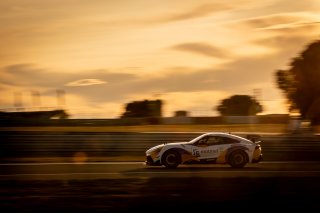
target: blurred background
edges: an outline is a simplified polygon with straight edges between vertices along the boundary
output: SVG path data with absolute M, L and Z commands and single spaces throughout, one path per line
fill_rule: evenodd
M 29 1 L 17 0 L 13 2 L 4 1 L 0 3 L 1 58 L 0 63 L 0 129 L 4 134 L 9 131 L 12 135 L 20 131 L 99 132 L 196 132 L 219 131 L 243 133 L 249 132 L 275 134 L 292 134 L 317 135 L 320 131 L 320 87 L 318 83 L 320 79 L 320 2 L 313 0 L 298 2 L 279 0 L 257 2 L 245 0 L 232 0 L 224 2 L 203 0 L 182 2 L 177 0 L 156 2 L 143 0 L 132 1 L 127 0 L 115 1 L 58 0 L 50 1 L 33 0 Z

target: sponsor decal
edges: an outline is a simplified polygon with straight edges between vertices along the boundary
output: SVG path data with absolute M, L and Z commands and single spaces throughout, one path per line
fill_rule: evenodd
M 226 158 L 227 150 L 226 150 L 222 152 L 221 152 L 219 156 L 216 161 L 218 163 L 225 163 L 226 162 Z M 220 151 L 222 151 L 221 149 Z
M 201 150 L 200 154 L 201 152 L 201 154 L 214 153 L 218 153 L 218 149 L 210 149 L 206 150 Z
M 210 154 L 208 153 L 214 154 L 218 153 L 218 149 L 211 149 L 203 150 L 193 149 L 192 151 L 192 155 L 198 157 L 200 157 L 201 154 Z

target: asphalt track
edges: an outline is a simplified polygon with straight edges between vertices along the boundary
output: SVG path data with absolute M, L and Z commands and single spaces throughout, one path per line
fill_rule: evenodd
M 176 169 L 167 169 L 163 167 L 153 167 L 145 166 L 143 162 L 52 163 L 6 163 L 0 164 L 0 208 L 6 212 L 14 211 L 19 212 L 147 212 L 212 212 L 219 211 L 228 212 L 241 211 L 268 212 L 272 211 L 311 212 L 320 212 L 320 161 L 274 161 L 255 164 L 248 164 L 244 169 L 234 169 L 226 165 L 186 165 L 180 166 Z
M 270 161 L 268 162 L 262 162 L 255 164 L 247 164 L 245 168 L 237 169 L 233 168 L 226 164 L 186 165 L 181 165 L 176 169 L 167 169 L 162 166 L 146 166 L 144 162 L 95 162 L 73 163 L 8 163 L 0 164 L 0 180 L 7 180 L 5 179 L 14 180 L 72 180 L 76 179 L 80 180 L 87 179 L 117 179 L 140 178 L 153 178 L 157 177 L 170 178 L 201 177 L 206 178 L 224 178 L 245 177 L 249 178 L 274 177 L 320 177 L 320 162 L 316 161 Z
M 227 165 L 182 165 L 175 169 L 167 169 L 163 167 L 148 167 L 142 161 L 146 148 L 167 141 L 184 141 L 194 137 L 196 133 L 85 133 L 37 132 L 33 133 L 25 132 L 2 132 L 0 148 L 1 159 L 0 166 L 0 212 L 116 212 L 194 212 L 270 212 L 274 211 L 295 212 L 320 212 L 320 140 L 319 136 L 305 137 L 269 135 L 263 137 L 263 152 L 266 159 L 258 164 L 248 164 L 244 169 L 234 169 Z M 107 161 L 100 161 L 106 156 L 117 157 L 113 159 L 128 159 L 128 156 L 142 160 L 125 162 Z M 73 160 L 76 153 L 87 153 L 87 160 Z M 32 157 L 36 159 L 33 163 L 25 161 L 26 157 Z M 51 157 L 53 162 L 44 161 L 45 157 Z M 99 161 L 95 161 L 95 157 L 99 157 Z M 60 159 L 72 159 L 68 161 Z

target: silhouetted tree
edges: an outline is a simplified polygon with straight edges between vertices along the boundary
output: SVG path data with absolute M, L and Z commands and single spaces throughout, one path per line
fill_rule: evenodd
M 182 110 L 178 110 L 177 112 L 176 110 L 174 116 L 177 117 L 187 117 L 188 115 L 188 111 Z
M 162 101 L 160 100 L 154 100 L 148 101 L 150 100 L 146 100 L 142 101 L 136 101 L 126 104 L 125 111 L 121 117 L 161 117 L 162 112 L 161 111 L 162 105 Z
M 255 99 L 250 96 L 246 95 L 234 95 L 229 98 L 222 100 L 220 105 L 218 105 L 216 109 L 221 115 L 226 116 L 242 116 L 255 115 L 258 113 L 262 112 L 263 109 L 261 104 Z
M 319 124 L 320 122 L 320 41 L 315 41 L 307 46 L 305 50 L 297 57 L 293 58 L 288 69 L 286 70 L 277 70 L 275 74 L 277 86 L 283 91 L 287 99 L 289 104 L 289 108 L 290 112 L 298 111 L 303 119 L 310 119 L 312 125 Z

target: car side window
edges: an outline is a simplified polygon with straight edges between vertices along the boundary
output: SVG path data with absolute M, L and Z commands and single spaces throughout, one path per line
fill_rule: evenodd
M 238 143 L 240 142 L 236 140 L 228 137 L 216 136 L 212 136 L 208 138 L 207 144 L 210 145 L 216 145 L 229 144 Z
M 224 139 L 223 142 L 223 144 L 228 144 L 239 143 L 239 141 L 235 139 L 227 137 L 222 138 Z
M 209 145 L 216 145 L 221 144 L 221 137 L 217 136 L 212 136 L 208 138 L 207 143 Z
M 204 137 L 200 139 L 196 142 L 196 145 L 201 145 L 199 146 L 207 145 L 207 143 L 208 137 Z

